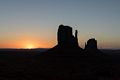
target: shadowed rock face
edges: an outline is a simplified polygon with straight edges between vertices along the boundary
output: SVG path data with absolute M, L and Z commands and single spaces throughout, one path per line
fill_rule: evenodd
M 85 49 L 88 50 L 97 50 L 97 40 L 96 40 L 93 38 L 88 40 L 86 46 L 85 44 Z
M 102 55 L 101 51 L 97 48 L 97 39 L 96 41 L 93 37 L 91 40 L 90 38 L 87 42 L 87 44 L 85 44 L 85 50 L 84 48 L 85 52 L 83 53 L 87 53 L 89 55 Z
M 60 47 L 65 46 L 74 47 L 78 47 L 78 42 L 77 33 L 78 33 L 76 29 L 75 34 L 75 36 L 73 36 L 72 32 L 72 28 L 69 26 L 60 25 L 58 30 L 57 37 L 58 42 L 58 46 L 62 46 Z
M 78 43 L 78 39 L 77 36 L 78 32 L 76 29 L 74 36 L 72 32 L 72 27 L 68 26 L 60 25 L 58 29 L 57 35 L 57 39 L 58 43 L 57 45 L 46 52 L 47 54 L 45 55 L 49 55 L 52 56 L 50 55 L 54 56 L 52 55 L 57 56 L 80 56 L 83 50 L 83 49 L 79 47 Z
M 83 51 L 83 49 L 79 47 L 78 43 L 78 39 L 77 36 L 78 32 L 79 31 L 75 30 L 75 34 L 73 35 L 72 31 L 72 27 L 68 26 L 60 25 L 58 29 L 57 36 L 58 44 L 54 47 L 50 49 L 47 53 L 49 54 L 47 55 L 64 55 L 62 56 L 67 55 L 67 56 L 70 55 L 74 56 L 72 55 L 76 56 L 81 55 L 83 56 L 86 55 L 84 56 L 89 55 L 96 55 L 94 56 L 98 55 L 101 55 L 101 51 L 97 48 L 97 40 L 96 40 L 93 38 L 88 40 L 86 46 L 85 44 L 85 48 Z

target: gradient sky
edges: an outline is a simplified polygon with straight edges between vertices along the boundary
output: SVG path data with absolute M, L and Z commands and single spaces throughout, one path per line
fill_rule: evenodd
M 98 44 L 99 48 L 112 48 L 116 49 L 120 48 L 120 0 L 0 0 L 0 48 L 24 48 L 29 45 L 32 45 L 37 48 L 38 47 L 53 47 L 57 42 L 56 37 L 57 30 L 59 25 L 62 24 L 72 26 L 74 30 L 78 28 L 79 34 L 79 43 L 81 47 L 84 47 L 84 43 L 90 38 L 95 38 L 98 40 Z

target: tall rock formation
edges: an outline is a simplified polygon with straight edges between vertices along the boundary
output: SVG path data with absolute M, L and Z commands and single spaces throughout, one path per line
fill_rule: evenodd
M 50 55 L 54 56 L 52 55 L 57 56 L 80 56 L 83 51 L 83 49 L 79 47 L 78 42 L 78 37 L 77 39 L 78 32 L 76 29 L 74 36 L 72 32 L 72 27 L 68 26 L 60 25 L 58 29 L 57 36 L 57 38 L 58 44 L 49 50 L 48 50 L 47 54 Z
M 76 29 L 75 33 L 75 37 L 72 32 L 72 28 L 69 26 L 60 25 L 58 31 L 57 35 L 58 45 L 59 46 L 64 47 L 62 46 L 73 47 L 78 47 L 78 40 L 77 35 L 78 33 Z

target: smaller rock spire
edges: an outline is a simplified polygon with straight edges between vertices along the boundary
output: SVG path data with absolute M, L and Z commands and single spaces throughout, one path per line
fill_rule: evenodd
M 75 30 L 75 43 L 77 47 L 78 45 L 78 32 L 79 31 Z

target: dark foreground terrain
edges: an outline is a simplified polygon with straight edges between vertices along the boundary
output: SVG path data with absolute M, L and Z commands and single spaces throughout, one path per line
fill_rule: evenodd
M 112 53 L 116 51 L 112 50 L 112 52 L 111 54 L 110 52 L 111 50 L 104 50 L 102 51 L 107 52 L 103 54 L 105 55 L 96 56 L 88 55 L 73 55 L 72 56 L 71 52 L 67 51 L 64 56 L 60 54 L 60 55 L 48 55 L 46 52 L 42 53 L 41 54 L 39 50 L 0 50 L 0 80 L 119 80 L 120 78 L 120 54 L 118 54 Z M 48 51 L 49 53 L 50 54 L 52 52 Z M 68 56 L 67 54 L 71 54 L 71 55 Z M 117 49 L 117 51 L 119 53 L 118 51 Z M 108 51 L 109 53 L 107 53 Z M 45 54 L 47 55 L 44 55 Z

